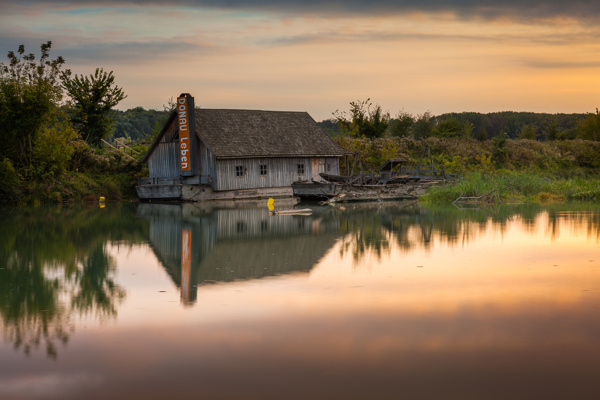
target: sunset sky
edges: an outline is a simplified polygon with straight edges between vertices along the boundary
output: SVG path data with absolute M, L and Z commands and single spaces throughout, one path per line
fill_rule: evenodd
M 51 39 L 53 57 L 63 55 L 73 73 L 90 75 L 98 66 L 112 71 L 128 96 L 117 108 L 124 109 L 138 107 L 161 109 L 172 98 L 183 92 L 191 93 L 200 107 L 307 111 L 317 120 L 329 118 L 335 110 L 347 110 L 349 102 L 369 98 L 394 116 L 401 110 L 416 114 L 473 111 L 593 112 L 600 104 L 600 2 L 591 0 L 549 0 L 517 1 L 465 0 L 455 1 L 433 0 L 353 0 L 349 1 L 285 0 L 130 0 L 22 0 L 18 2 L 1 0 L 0 31 L 0 62 L 6 62 L 6 53 L 24 43 L 27 52 L 39 53 L 39 45 Z

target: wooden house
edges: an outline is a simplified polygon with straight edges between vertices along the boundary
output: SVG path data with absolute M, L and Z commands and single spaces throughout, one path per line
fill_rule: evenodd
M 195 109 L 192 96 L 185 94 L 176 99 L 178 105 L 143 159 L 149 166 L 149 178 L 142 179 L 136 189 L 141 199 L 178 199 L 196 201 L 215 199 L 229 199 L 292 196 L 291 184 L 296 181 L 320 180 L 320 172 L 339 174 L 339 157 L 349 153 L 331 140 L 307 112 L 210 109 Z

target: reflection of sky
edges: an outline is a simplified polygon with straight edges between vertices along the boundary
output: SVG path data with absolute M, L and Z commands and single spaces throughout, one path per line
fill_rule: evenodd
M 309 273 L 199 286 L 196 304 L 191 308 L 181 307 L 179 291 L 147 246 L 110 247 L 118 267 L 117 281 L 128 291 L 116 321 L 99 324 L 89 321 L 79 328 L 55 363 L 35 353 L 29 359 L 7 347 L 0 347 L 0 398 L 17 394 L 55 398 L 131 398 L 131 389 L 139 398 L 256 398 L 265 399 L 346 398 L 436 398 L 485 399 L 528 398 L 596 398 L 600 389 L 595 383 L 600 360 L 600 321 L 597 317 L 600 303 L 599 243 L 584 224 L 561 220 L 558 234 L 551 235 L 543 213 L 525 231 L 519 218 L 509 221 L 501 233 L 492 223 L 482 226 L 475 237 L 451 244 L 434 233 L 432 246 L 401 250 L 391 237 L 389 248 L 379 258 L 368 252 L 357 262 L 350 252 L 340 253 L 341 238 Z

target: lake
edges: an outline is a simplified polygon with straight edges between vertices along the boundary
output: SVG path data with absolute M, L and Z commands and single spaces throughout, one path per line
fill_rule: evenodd
M 406 203 L 347 205 L 339 208 L 309 204 L 312 215 L 268 216 L 266 202 L 219 204 L 122 204 L 0 209 L 0 399 L 552 399 L 600 399 L 600 206 L 587 204 L 518 205 L 479 209 L 422 206 Z M 292 207 L 283 201 L 275 201 L 276 209 Z

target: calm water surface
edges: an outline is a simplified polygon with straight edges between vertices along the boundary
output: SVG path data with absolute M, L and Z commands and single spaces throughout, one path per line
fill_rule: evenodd
M 0 399 L 529 399 L 600 399 L 600 207 L 591 205 L 516 206 L 482 210 L 439 209 L 393 204 L 336 208 L 315 206 L 312 216 L 268 216 L 265 204 L 218 206 L 138 204 L 10 210 L 0 210 Z

